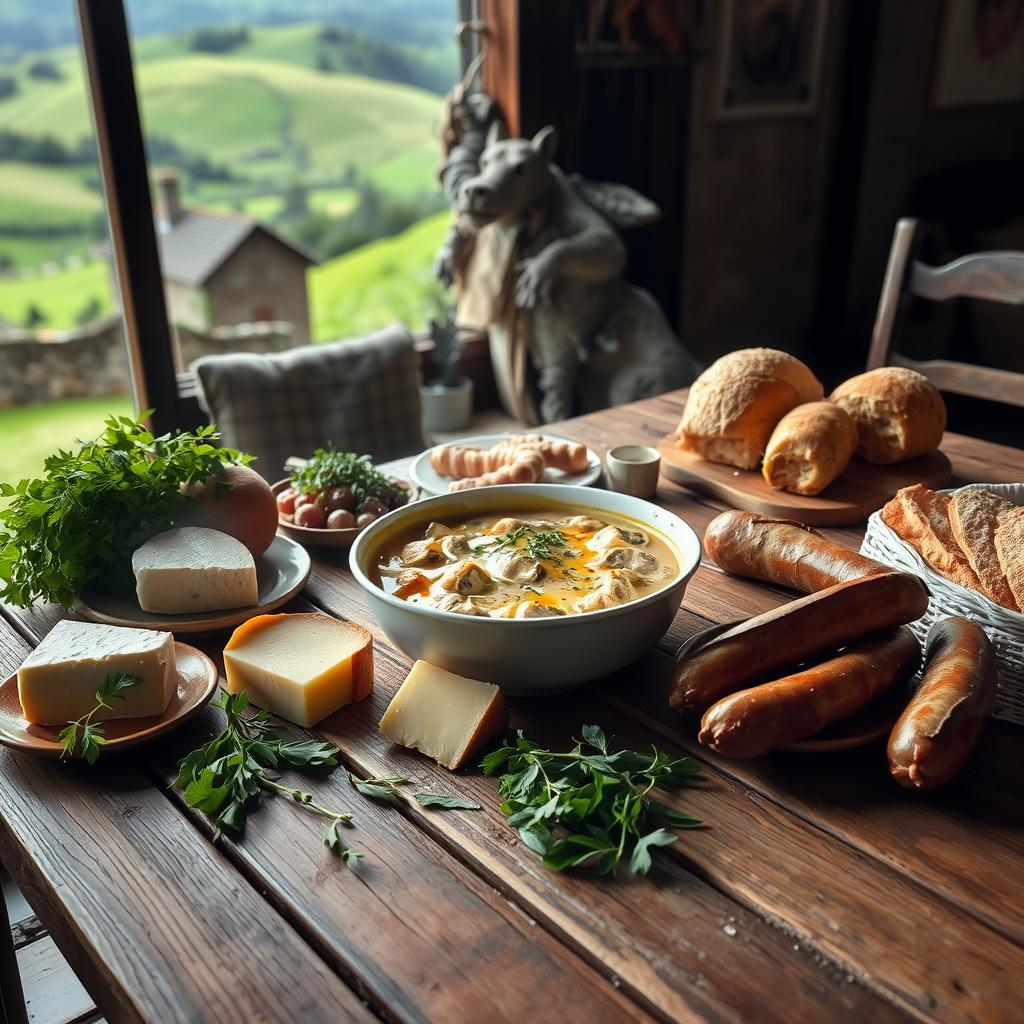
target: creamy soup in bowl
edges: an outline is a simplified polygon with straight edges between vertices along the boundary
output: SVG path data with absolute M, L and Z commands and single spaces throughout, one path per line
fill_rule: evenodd
M 596 611 L 625 604 L 664 586 L 679 574 L 678 560 L 667 540 L 656 532 L 606 512 L 548 509 L 521 509 L 509 516 L 498 512 L 419 524 L 391 538 L 380 550 L 376 570 L 384 591 L 412 603 L 468 615 L 512 619 L 544 618 Z
M 568 688 L 613 671 L 649 651 L 669 626 L 700 558 L 700 544 L 692 529 L 673 513 L 645 500 L 601 490 L 565 485 L 534 484 L 484 488 L 426 499 L 387 515 L 361 534 L 351 552 L 350 566 L 383 630 L 404 653 L 462 674 L 502 685 L 510 693 L 539 693 Z

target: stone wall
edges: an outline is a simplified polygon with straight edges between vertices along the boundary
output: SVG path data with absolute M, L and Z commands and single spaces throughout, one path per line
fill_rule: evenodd
M 71 331 L 31 331 L 18 328 L 7 328 L 0 332 L 0 409 L 66 398 L 127 394 L 130 389 L 130 377 L 121 317 L 115 314 Z M 294 342 L 292 326 L 284 321 L 217 328 L 209 332 L 197 332 L 178 326 L 176 358 L 181 369 L 202 355 L 235 352 L 268 353 L 292 347 Z
M 129 374 L 121 318 L 114 314 L 87 326 L 65 332 L 37 332 L 9 328 L 0 338 L 0 408 L 47 401 L 61 398 L 126 394 L 129 389 Z

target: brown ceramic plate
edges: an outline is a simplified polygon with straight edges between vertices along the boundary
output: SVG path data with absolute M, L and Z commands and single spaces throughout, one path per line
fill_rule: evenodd
M 830 726 L 813 736 L 780 749 L 790 752 L 813 753 L 826 753 L 850 749 L 866 745 L 889 735 L 896 721 L 906 706 L 912 691 L 911 687 L 904 685 L 874 701 L 849 718 Z M 677 657 L 684 657 L 745 620 L 737 620 L 708 628 L 693 635 L 680 647 Z
M 278 534 L 267 550 L 255 559 L 258 584 L 258 603 L 253 606 L 211 612 L 171 615 L 160 615 L 142 610 L 134 595 L 110 595 L 86 591 L 81 597 L 82 605 L 78 610 L 82 618 L 110 625 L 151 629 L 194 635 L 210 634 L 231 628 L 257 615 L 273 611 L 297 595 L 303 588 L 311 570 L 311 560 L 303 545 Z
M 282 534 L 303 545 L 333 548 L 349 548 L 364 528 L 337 529 L 315 528 L 295 525 L 279 517 L 278 528 Z M 291 480 L 287 478 L 272 484 L 272 490 L 275 496 L 291 485 Z M 395 484 L 404 485 L 410 491 L 410 503 L 416 499 L 417 490 L 407 482 L 393 477 Z
M 175 647 L 177 687 L 166 712 L 161 716 L 111 720 L 103 724 L 107 741 L 104 752 L 120 750 L 151 740 L 185 722 L 207 704 L 217 690 L 219 672 L 211 659 L 197 649 L 177 641 Z M 0 744 L 33 755 L 55 758 L 61 756 L 62 750 L 58 737 L 61 727 L 32 725 L 23 718 L 15 673 L 0 685 Z

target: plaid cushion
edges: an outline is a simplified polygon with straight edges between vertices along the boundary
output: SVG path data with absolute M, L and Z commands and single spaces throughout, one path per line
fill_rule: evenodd
M 284 460 L 293 455 L 306 457 L 319 447 L 333 445 L 336 449 L 370 454 L 375 460 L 386 460 L 419 452 L 426 446 L 421 419 L 418 366 L 413 339 L 404 325 L 394 324 L 365 337 L 322 345 L 311 345 L 272 355 L 239 353 L 199 358 L 191 367 L 198 381 L 200 405 L 221 430 L 222 443 L 257 456 L 254 466 L 270 482 L 282 477 Z

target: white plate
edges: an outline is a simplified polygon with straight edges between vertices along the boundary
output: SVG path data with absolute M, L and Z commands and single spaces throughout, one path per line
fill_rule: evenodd
M 82 597 L 81 617 L 91 621 L 113 625 L 169 631 L 179 634 L 207 634 L 231 628 L 259 614 L 264 614 L 283 605 L 301 591 L 311 571 L 311 559 L 305 547 L 279 533 L 265 553 L 255 559 L 258 584 L 258 605 L 212 612 L 174 615 L 160 615 L 144 611 L 139 605 L 135 595 L 111 595 L 87 591 Z
M 430 454 L 432 449 L 428 449 L 414 460 L 410 468 L 410 479 L 421 489 L 421 497 L 432 496 L 448 493 L 449 485 L 454 478 L 438 474 L 430 465 Z M 581 486 L 591 486 L 599 480 L 602 469 L 600 458 L 588 448 L 588 469 L 582 473 L 573 475 L 554 469 L 546 469 L 539 483 L 550 484 L 554 483 Z M 486 450 L 507 439 L 507 434 L 472 436 L 450 443 L 454 445 L 465 446 Z M 562 437 L 545 433 L 537 433 L 542 439 L 556 441 L 569 441 Z

